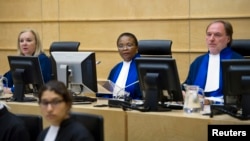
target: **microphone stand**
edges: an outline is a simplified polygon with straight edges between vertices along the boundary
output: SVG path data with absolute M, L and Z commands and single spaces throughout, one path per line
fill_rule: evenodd
M 123 92 L 126 88 L 131 86 L 137 83 L 139 83 L 139 80 L 136 81 L 128 85 L 123 88 L 122 88 L 116 93 L 117 95 L 116 97 L 112 97 L 115 99 L 109 99 L 108 101 L 108 105 L 112 107 L 119 107 L 123 108 L 122 107 L 127 105 L 129 108 L 131 105 L 131 103 L 130 103 L 132 99 L 130 97 L 128 93 L 128 95 L 124 95 L 123 93 L 123 100 L 120 100 L 121 97 L 122 99 L 122 95 L 118 94 L 123 90 Z M 114 93 L 113 94 L 114 96 Z

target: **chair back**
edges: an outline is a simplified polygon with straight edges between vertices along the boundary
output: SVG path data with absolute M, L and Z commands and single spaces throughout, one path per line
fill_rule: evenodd
M 30 135 L 30 140 L 35 141 L 40 133 L 43 129 L 43 123 L 42 116 L 38 115 L 22 114 L 16 114 L 16 116 L 20 118 L 23 122 L 24 120 L 24 123 L 26 127 L 27 128 Z
M 50 52 L 57 51 L 78 51 L 79 45 L 80 47 L 80 42 L 74 41 L 56 41 L 58 42 L 53 42 L 50 47 Z
M 246 58 L 250 58 L 250 39 L 234 39 L 232 42 L 231 47 L 234 51 L 240 54 Z
M 104 141 L 104 120 L 102 116 L 101 115 L 97 115 L 93 114 L 85 113 L 72 112 L 71 114 L 71 118 L 74 119 L 79 122 L 83 124 L 90 132 L 93 136 L 95 140 L 96 141 Z
M 172 53 L 171 49 L 172 45 L 172 40 L 139 40 L 138 45 L 138 53 L 144 56 L 149 56 L 154 55 L 161 56 L 159 55 L 166 56 L 172 57 Z

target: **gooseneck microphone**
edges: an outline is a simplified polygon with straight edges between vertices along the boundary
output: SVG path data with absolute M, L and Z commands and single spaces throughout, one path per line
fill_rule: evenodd
M 100 64 L 102 62 L 100 61 L 96 61 L 96 65 Z
M 118 92 L 117 90 L 116 96 L 117 94 L 117 99 L 121 98 L 124 94 L 125 93 L 121 94 L 119 93 L 126 90 L 125 89 L 138 83 L 139 83 L 139 80 L 138 80 L 134 82 L 129 84 L 123 88 L 121 88 Z
M 131 103 L 130 103 L 132 99 L 129 95 L 130 94 L 126 95 L 125 90 L 127 88 L 140 82 L 138 80 L 136 81 L 132 83 L 131 83 L 123 88 L 121 88 L 120 87 L 115 85 L 114 83 L 111 84 L 114 84 L 113 87 L 115 90 L 115 87 L 116 87 L 121 89 L 117 89 L 117 91 L 113 90 L 113 99 L 109 99 L 108 101 L 108 105 L 111 107 L 116 107 L 123 108 L 123 106 L 126 110 L 128 108 L 125 108 L 126 106 L 129 107 L 131 106 Z M 124 93 L 121 93 L 122 92 Z

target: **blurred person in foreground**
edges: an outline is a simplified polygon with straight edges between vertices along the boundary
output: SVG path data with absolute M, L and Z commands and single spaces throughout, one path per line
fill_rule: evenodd
M 94 141 L 94 139 L 92 135 L 85 126 L 84 126 L 80 123 L 74 120 L 70 117 L 70 112 L 72 105 L 72 97 L 64 83 L 56 80 L 51 80 L 43 86 L 41 88 L 39 91 L 38 96 L 38 100 L 41 112 L 43 116 L 50 124 L 50 126 L 43 130 L 38 137 L 37 141 Z
M 6 105 L 0 101 L 0 141 L 28 141 L 30 140 L 30 136 L 28 130 L 25 126 L 25 123 L 14 114 L 9 111 L 7 105 Z

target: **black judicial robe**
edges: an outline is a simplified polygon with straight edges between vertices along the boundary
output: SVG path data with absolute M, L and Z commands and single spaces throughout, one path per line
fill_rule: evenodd
M 77 122 L 72 119 L 68 118 L 69 119 L 65 119 L 61 124 L 55 140 L 56 141 L 94 141 L 94 139 L 90 132 L 80 123 Z M 41 132 L 37 140 L 38 141 L 43 141 L 45 139 L 47 132 L 48 134 L 49 127 L 46 128 L 46 129 Z
M 3 109 L 0 109 L 0 141 L 30 141 L 30 138 L 29 133 L 25 126 L 24 125 L 23 121 L 17 117 L 17 116 L 12 113 L 11 114 L 5 106 Z

